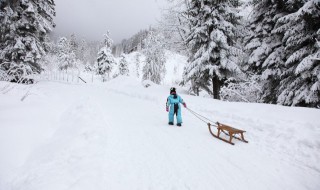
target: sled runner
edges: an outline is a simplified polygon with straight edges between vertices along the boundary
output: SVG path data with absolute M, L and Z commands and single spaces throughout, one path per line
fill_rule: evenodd
M 209 123 L 208 122 L 208 127 L 210 132 L 214 137 L 219 139 L 230 144 L 234 145 L 234 143 L 232 141 L 233 138 L 237 139 L 243 142 L 247 143 L 249 142 L 245 140 L 244 137 L 243 133 L 246 132 L 246 131 L 234 128 L 224 124 L 217 122 L 215 127 L 216 127 L 218 131 L 217 130 L 217 135 L 213 133 L 212 129 L 211 128 L 212 125 Z M 228 136 L 229 136 L 229 140 L 221 138 L 220 136 L 221 132 L 222 132 Z M 241 138 L 234 136 L 238 134 L 239 134 Z

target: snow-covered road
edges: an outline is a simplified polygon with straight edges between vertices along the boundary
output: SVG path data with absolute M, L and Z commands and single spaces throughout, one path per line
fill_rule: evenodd
M 150 189 L 177 190 L 190 189 L 195 190 L 224 189 L 228 190 L 241 189 L 254 189 L 291 190 L 312 189 L 316 190 L 320 188 L 320 167 L 318 163 L 320 156 L 320 132 L 319 109 L 291 108 L 273 105 L 234 103 L 223 102 L 181 94 L 190 108 L 214 120 L 218 120 L 247 131 L 245 136 L 249 141 L 249 145 L 235 140 L 236 145 L 232 146 L 216 139 L 211 136 L 205 124 L 183 109 L 184 127 L 168 126 L 165 102 L 169 87 L 161 86 L 153 86 L 146 88 L 132 78 L 119 78 L 104 84 L 84 85 L 77 85 L 48 82 L 41 82 L 32 87 L 16 85 L 7 92 L 8 83 L 0 83 L 0 190 L 29 190 L 45 190 L 130 189 Z M 30 95 L 21 101 L 28 90 Z

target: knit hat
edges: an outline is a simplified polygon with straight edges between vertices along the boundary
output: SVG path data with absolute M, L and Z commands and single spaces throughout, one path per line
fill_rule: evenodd
M 170 94 L 176 94 L 176 89 L 177 88 L 174 87 L 170 88 Z

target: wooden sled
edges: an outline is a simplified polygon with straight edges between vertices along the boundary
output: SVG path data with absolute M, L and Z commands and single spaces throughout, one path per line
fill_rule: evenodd
M 216 122 L 217 126 L 215 126 L 217 129 L 218 130 L 217 135 L 213 133 L 212 128 L 211 130 L 211 125 L 212 124 L 208 123 L 208 127 L 210 132 L 214 137 L 219 139 L 232 145 L 234 145 L 234 143 L 232 141 L 233 138 L 237 139 L 243 142 L 247 143 L 249 142 L 245 140 L 244 137 L 243 133 L 246 132 L 246 131 L 234 128 L 227 125 Z M 229 140 L 221 138 L 220 136 L 221 132 L 222 132 L 228 136 L 229 136 Z M 240 134 L 241 138 L 239 138 L 234 135 L 239 134 Z

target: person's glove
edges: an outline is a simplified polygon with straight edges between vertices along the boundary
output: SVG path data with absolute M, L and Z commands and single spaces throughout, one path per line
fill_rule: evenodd
M 166 111 L 169 112 L 169 109 L 167 105 L 166 107 Z
M 183 103 L 183 105 L 186 109 L 187 108 L 186 103 Z

